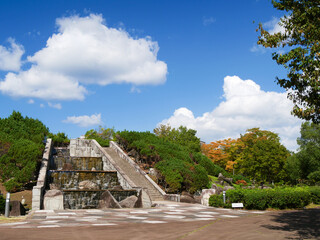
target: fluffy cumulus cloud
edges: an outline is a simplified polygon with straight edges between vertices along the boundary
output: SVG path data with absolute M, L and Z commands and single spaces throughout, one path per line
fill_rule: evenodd
M 49 100 L 83 100 L 87 92 L 86 85 L 91 84 L 106 85 L 116 83 L 127 83 L 135 85 L 149 84 L 156 85 L 166 82 L 167 67 L 166 63 L 157 59 L 157 53 L 159 49 L 157 42 L 152 41 L 150 37 L 142 38 L 132 38 L 125 30 L 119 29 L 111 28 L 106 25 L 101 15 L 92 14 L 86 17 L 73 16 L 66 18 L 59 18 L 56 22 L 58 29 L 57 33 L 52 35 L 47 41 L 46 47 L 38 51 L 32 56 L 28 56 L 27 60 L 32 64 L 30 69 L 16 73 L 8 73 L 3 81 L 0 81 L 0 91 L 4 94 L 19 97 L 31 97 Z
M 94 114 L 90 116 L 86 115 L 80 116 L 70 116 L 66 118 L 68 119 L 62 120 L 64 121 L 62 122 L 75 124 L 81 127 L 86 127 L 90 126 L 101 125 L 102 124 L 101 115 L 102 114 Z
M 287 93 L 268 92 L 261 90 L 260 86 L 251 80 L 243 80 L 236 76 L 228 76 L 224 78 L 223 91 L 224 89 L 224 100 L 213 110 L 205 113 L 201 116 L 195 117 L 192 111 L 183 107 L 176 110 L 171 117 L 162 121 L 161 124 L 169 124 L 174 127 L 178 127 L 181 125 L 197 130 L 197 135 L 204 141 L 208 142 L 228 138 L 237 138 L 248 129 L 256 127 L 278 133 L 283 144 L 290 150 L 297 150 L 296 139 L 299 135 L 301 121 L 290 114 L 292 107 L 292 102 L 286 98 Z
M 19 71 L 21 66 L 21 58 L 24 53 L 24 49 L 22 45 L 17 44 L 14 39 L 10 38 L 8 40 L 9 44 L 10 42 L 10 47 L 0 46 L 0 70 L 5 71 Z

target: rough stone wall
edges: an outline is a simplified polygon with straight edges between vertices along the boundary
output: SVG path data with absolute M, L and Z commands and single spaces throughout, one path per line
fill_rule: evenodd
M 42 208 L 43 202 L 43 198 L 44 190 L 46 182 L 47 168 L 48 170 L 49 161 L 51 153 L 52 143 L 52 139 L 47 139 L 47 140 L 42 160 L 38 178 L 37 183 L 37 185 L 33 187 L 32 194 L 32 210 L 39 210 Z
M 123 171 L 119 168 L 118 168 L 116 164 L 110 156 L 106 152 L 96 141 L 97 140 L 79 139 L 71 139 L 70 142 L 70 156 L 73 157 L 102 157 L 103 165 L 103 170 L 106 171 L 117 171 L 117 174 L 119 182 L 123 189 L 131 189 L 135 187 L 137 187 L 136 186 Z

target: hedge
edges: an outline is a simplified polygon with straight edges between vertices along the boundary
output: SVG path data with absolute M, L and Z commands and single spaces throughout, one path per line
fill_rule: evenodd
M 318 203 L 320 199 L 320 187 L 312 187 L 308 188 L 296 187 L 288 188 L 262 189 L 231 189 L 226 192 L 226 204 L 223 204 L 223 195 L 212 195 L 209 200 L 209 205 L 215 207 L 223 207 L 230 208 L 232 203 L 242 202 L 246 209 L 251 209 L 264 210 L 268 208 L 282 209 L 291 208 L 302 208 L 304 207 L 313 201 L 314 203 Z
M 3 196 L 4 195 L 0 195 L 0 213 L 4 213 L 5 209 L 5 200 Z

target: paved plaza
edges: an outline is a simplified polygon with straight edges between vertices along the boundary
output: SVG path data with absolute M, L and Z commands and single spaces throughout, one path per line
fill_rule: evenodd
M 266 213 L 262 211 L 252 211 L 238 210 L 215 208 L 203 206 L 199 204 L 193 204 L 169 202 L 158 202 L 158 206 L 154 208 L 144 209 L 108 209 L 104 210 L 96 209 L 68 210 L 40 210 L 30 213 L 26 220 L 19 222 L 0 224 L 0 227 L 21 228 L 51 228 L 70 227 L 93 226 L 112 226 L 130 223 L 157 224 L 161 224 L 175 222 L 210 221 L 223 218 L 238 218 L 243 216 L 261 214 Z

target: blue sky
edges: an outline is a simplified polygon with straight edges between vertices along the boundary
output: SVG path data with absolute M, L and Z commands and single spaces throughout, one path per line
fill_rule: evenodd
M 100 126 L 113 127 L 117 130 L 151 131 L 160 123 L 169 124 L 175 127 L 183 125 L 197 130 L 200 138 L 207 142 L 230 137 L 234 138 L 245 132 L 248 128 L 258 127 L 278 133 L 283 143 L 291 150 L 295 150 L 301 122 L 290 115 L 291 103 L 287 100 L 285 91 L 276 85 L 275 76 L 285 76 L 286 72 L 271 59 L 272 50 L 266 50 L 256 45 L 257 37 L 256 29 L 259 22 L 263 23 L 267 29 L 274 32 L 283 30 L 276 24 L 283 13 L 274 9 L 270 1 L 263 0 L 197 1 L 106 1 L 91 0 L 47 1 L 34 0 L 30 1 L 0 0 L 0 118 L 9 116 L 13 110 L 19 111 L 24 115 L 39 119 L 54 133 L 62 131 L 72 138 L 78 137 L 88 130 Z

